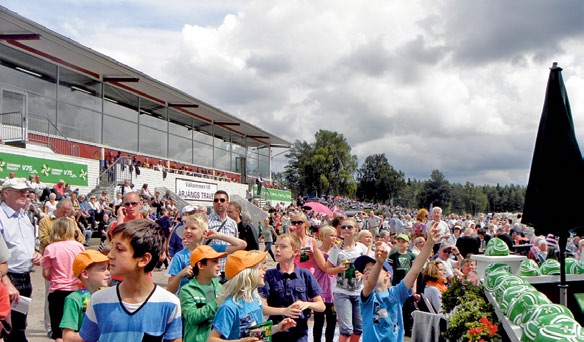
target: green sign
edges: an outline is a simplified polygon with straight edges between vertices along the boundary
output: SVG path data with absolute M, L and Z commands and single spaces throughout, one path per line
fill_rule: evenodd
M 285 203 L 291 202 L 291 192 L 286 190 L 281 190 L 263 187 L 262 190 L 261 197 L 267 201 L 278 202 L 287 202 Z M 254 185 L 253 187 L 254 197 L 257 193 L 257 185 Z
M 16 176 L 28 179 L 30 174 L 40 174 L 42 182 L 46 184 L 57 183 L 62 179 L 68 184 L 80 186 L 88 186 L 88 169 L 87 165 L 40 158 L 29 157 L 5 153 L 0 153 L 0 178 L 7 178 L 10 172 L 15 172 Z

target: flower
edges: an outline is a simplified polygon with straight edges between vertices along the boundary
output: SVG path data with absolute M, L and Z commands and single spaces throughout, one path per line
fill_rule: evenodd
M 485 316 L 484 316 L 479 319 L 479 322 L 471 322 L 465 324 L 468 329 L 466 333 L 462 337 L 462 341 L 477 342 L 485 342 L 498 341 L 501 337 L 497 334 L 498 330 L 498 325 L 492 322 Z

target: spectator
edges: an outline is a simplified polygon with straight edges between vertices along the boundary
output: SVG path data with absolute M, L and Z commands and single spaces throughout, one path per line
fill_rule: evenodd
M 239 239 L 244 240 L 247 244 L 245 250 L 259 250 L 258 235 L 257 231 L 252 225 L 248 223 L 243 221 L 241 216 L 242 212 L 241 205 L 237 202 L 230 202 L 230 203 L 227 209 L 227 215 L 237 223 L 238 231 L 238 235 Z
M 428 263 L 424 269 L 423 274 L 424 279 L 426 283 L 426 286 L 424 290 L 424 296 L 428 299 L 436 313 L 442 313 L 441 298 L 442 294 L 447 290 L 447 281 L 445 268 L 443 263 L 438 261 L 434 261 Z

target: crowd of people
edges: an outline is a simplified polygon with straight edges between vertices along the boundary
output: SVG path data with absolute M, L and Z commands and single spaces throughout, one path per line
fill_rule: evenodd
M 472 255 L 483 253 L 488 240 L 496 236 L 509 244 L 511 250 L 525 243 L 530 258 L 540 263 L 557 255 L 557 239 L 553 236 L 536 236 L 531 228 L 522 226 L 519 216 L 491 214 L 474 217 L 451 214 L 444 218 L 440 207 L 419 210 L 385 207 L 357 211 L 353 217 L 345 217 L 339 209 L 331 217 L 311 210 L 301 197 L 288 207 L 281 203 L 270 209 L 266 221 L 253 223 L 239 202 L 231 202 L 228 192 L 220 190 L 214 193 L 212 208 L 188 205 L 179 211 L 168 194 L 150 193 L 147 184 L 136 190 L 126 182 L 114 199 L 68 192 L 64 184 L 49 189 L 35 176 L 28 180 L 10 177 L 3 181 L 0 217 L 0 277 L 0 321 L 7 318 L 2 313 L 10 312 L 12 328 L 5 341 L 26 341 L 26 313 L 10 309 L 10 304 L 32 294 L 30 272 L 39 265 L 46 282 L 46 328 L 50 338 L 60 341 L 118 341 L 122 340 L 215 341 L 229 340 L 258 341 L 268 330 L 276 341 L 307 341 L 310 333 L 314 341 L 333 341 L 338 330 L 338 341 L 402 341 L 412 328 L 411 312 L 422 299 L 434 312 L 441 313 L 441 294 L 457 279 L 480 283 Z M 583 242 L 577 236 L 568 243 L 568 249 L 581 261 Z M 153 282 L 151 272 L 164 269 L 169 281 L 164 289 Z M 93 231 L 101 232 L 102 240 L 99 249 L 87 247 Z M 312 316 L 314 320 L 311 332 L 308 323 Z M 269 258 L 276 266 L 268 269 Z M 338 206 L 343 199 L 335 199 Z

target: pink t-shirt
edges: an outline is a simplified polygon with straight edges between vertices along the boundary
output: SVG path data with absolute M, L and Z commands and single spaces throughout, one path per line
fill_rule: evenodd
M 51 279 L 49 283 L 49 292 L 53 292 L 57 290 L 69 291 L 73 291 L 77 290 L 79 281 L 73 273 L 72 264 L 77 254 L 85 250 L 84 246 L 79 242 L 72 240 L 68 240 L 66 241 L 59 241 L 49 244 L 45 249 L 43 255 L 42 267 L 49 270 Z
M 295 257 L 294 262 L 301 268 L 303 268 L 309 270 L 313 275 L 315 274 L 315 270 L 317 267 L 316 262 L 315 262 L 313 257 L 311 257 L 307 260 L 305 261 L 301 261 L 301 256 L 302 252 Z M 301 247 L 301 249 L 307 249 L 311 251 L 313 250 L 313 241 L 312 237 L 307 237 L 306 236 L 305 241 Z

